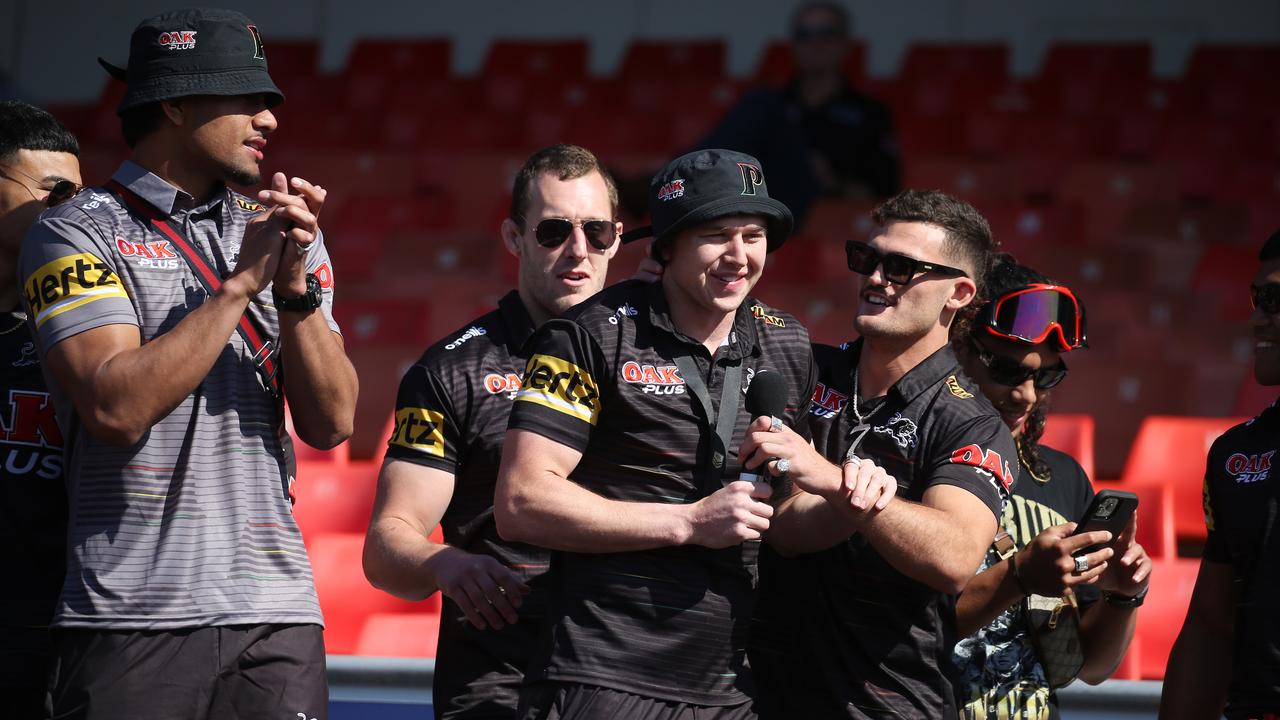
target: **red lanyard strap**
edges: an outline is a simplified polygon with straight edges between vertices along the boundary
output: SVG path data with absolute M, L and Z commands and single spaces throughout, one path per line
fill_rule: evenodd
M 222 286 L 218 275 L 204 258 L 201 252 L 193 246 L 170 224 L 169 220 L 127 187 L 114 180 L 110 180 L 106 187 L 119 195 L 127 207 L 150 224 L 171 243 L 177 253 L 190 267 L 208 295 L 212 296 Z M 251 352 L 251 359 L 273 397 L 281 398 L 279 366 L 276 360 L 276 345 L 268 338 L 266 333 L 247 311 L 239 319 L 237 331 Z

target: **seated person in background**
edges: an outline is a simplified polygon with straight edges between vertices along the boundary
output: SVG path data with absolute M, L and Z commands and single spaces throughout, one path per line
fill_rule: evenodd
M 800 226 L 816 197 L 888 198 L 900 189 L 900 159 L 887 106 L 853 89 L 844 76 L 844 63 L 850 47 L 850 17 L 840 3 L 819 1 L 802 3 L 793 14 L 790 31 L 797 74 L 785 88 L 760 88 L 749 92 L 703 140 L 700 147 L 725 147 L 754 155 L 770 170 L 778 198 L 792 210 Z
M 965 311 L 952 329 L 953 346 L 966 371 L 1001 414 L 1014 435 L 1020 471 L 1001 519 L 1001 529 L 979 572 L 959 597 L 956 612 L 960 640 L 953 655 L 961 677 L 956 689 L 962 719 L 1013 718 L 1020 720 L 1045 720 L 1058 717 L 1057 702 L 1029 634 L 1027 614 L 1021 601 L 1030 593 L 1058 597 L 1073 589 L 1080 604 L 1084 665 L 1077 677 L 1093 685 L 1107 679 L 1122 659 L 1135 629 L 1136 611 L 1146 593 L 1152 561 L 1134 539 L 1135 521 L 1108 546 L 1084 556 L 1079 570 L 1073 556 L 1088 546 L 1112 541 L 1108 531 L 1071 536 L 1075 523 L 1086 511 L 1095 492 L 1080 465 L 1068 455 L 1038 444 L 1044 430 L 1050 390 L 1066 377 L 1067 369 L 1060 355 L 1085 345 L 1085 312 L 1068 288 L 1052 284 L 1047 278 L 1004 255 L 999 257 L 986 282 L 988 301 Z M 1096 603 L 1100 590 L 1106 600 Z

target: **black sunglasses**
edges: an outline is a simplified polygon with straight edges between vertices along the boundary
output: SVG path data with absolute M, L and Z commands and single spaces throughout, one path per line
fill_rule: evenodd
M 581 226 L 590 245 L 599 251 L 608 250 L 616 240 L 616 223 L 611 220 L 588 220 L 577 223 L 564 218 L 547 218 L 539 222 L 534 228 L 534 236 L 540 247 L 555 248 L 564 243 L 571 236 L 575 226 Z
M 1252 306 L 1270 315 L 1280 314 L 1280 283 L 1269 283 L 1259 286 L 1250 286 L 1250 294 Z
M 985 366 L 992 381 L 1010 387 L 1016 387 L 1022 384 L 1029 378 L 1033 378 L 1033 385 L 1040 390 L 1048 390 L 1059 384 L 1066 378 L 1068 371 L 1065 361 L 1060 360 L 1057 365 L 1038 369 L 1031 369 L 1010 358 L 989 352 L 976 339 L 971 337 L 971 343 L 978 359 Z
M 867 276 L 873 275 L 877 267 L 883 267 L 883 275 L 888 282 L 902 285 L 909 284 L 918 274 L 930 272 L 945 276 L 956 277 L 968 275 L 965 271 L 952 267 L 923 261 L 896 253 L 882 253 L 864 242 L 850 240 L 846 244 L 848 266 L 851 271 Z
M 64 179 L 55 183 L 45 200 L 47 207 L 53 207 L 73 197 L 83 189 L 82 185 Z M 15 168 L 8 168 L 36 183 L 38 189 L 41 181 Z M 0 175 L 5 175 L 1 171 Z

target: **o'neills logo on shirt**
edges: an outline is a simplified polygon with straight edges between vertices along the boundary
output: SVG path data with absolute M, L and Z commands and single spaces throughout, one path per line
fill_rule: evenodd
M 683 394 L 685 382 L 679 374 L 678 366 L 656 366 L 649 364 L 641 364 L 635 361 L 626 361 L 621 368 L 621 374 L 624 381 L 631 384 L 642 385 L 642 392 L 649 394 Z
M 182 30 L 178 31 L 161 32 L 157 40 L 158 44 L 171 50 L 180 50 L 193 49 L 196 44 L 196 37 L 197 31 Z
M 553 356 L 538 354 L 529 359 L 516 401 L 531 402 L 594 425 L 598 420 L 600 409 L 598 385 L 587 371 L 568 361 Z
M 444 345 L 446 350 L 453 350 L 465 343 L 470 339 L 487 334 L 487 330 L 484 327 L 472 326 L 459 337 L 448 344 Z

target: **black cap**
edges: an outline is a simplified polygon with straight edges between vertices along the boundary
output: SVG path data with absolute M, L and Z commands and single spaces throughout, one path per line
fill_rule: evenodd
M 650 185 L 649 206 L 652 225 L 635 229 L 621 235 L 624 243 L 648 237 L 663 238 L 710 220 L 734 214 L 765 215 L 768 225 L 767 243 L 770 253 L 780 247 L 792 231 L 794 223 L 792 214 L 784 204 L 768 196 L 767 187 L 759 161 L 747 154 L 721 149 L 707 149 L 686 154 L 672 161 L 652 179 Z
M 115 78 L 127 83 L 128 89 L 118 108 L 118 113 L 143 104 L 193 95 L 239 95 L 266 94 L 268 107 L 278 105 L 285 98 L 268 74 L 265 49 L 258 29 L 248 17 L 232 10 L 216 9 L 187 9 L 163 13 L 142 21 L 132 33 L 127 68 L 118 67 L 99 57 L 99 63 Z

